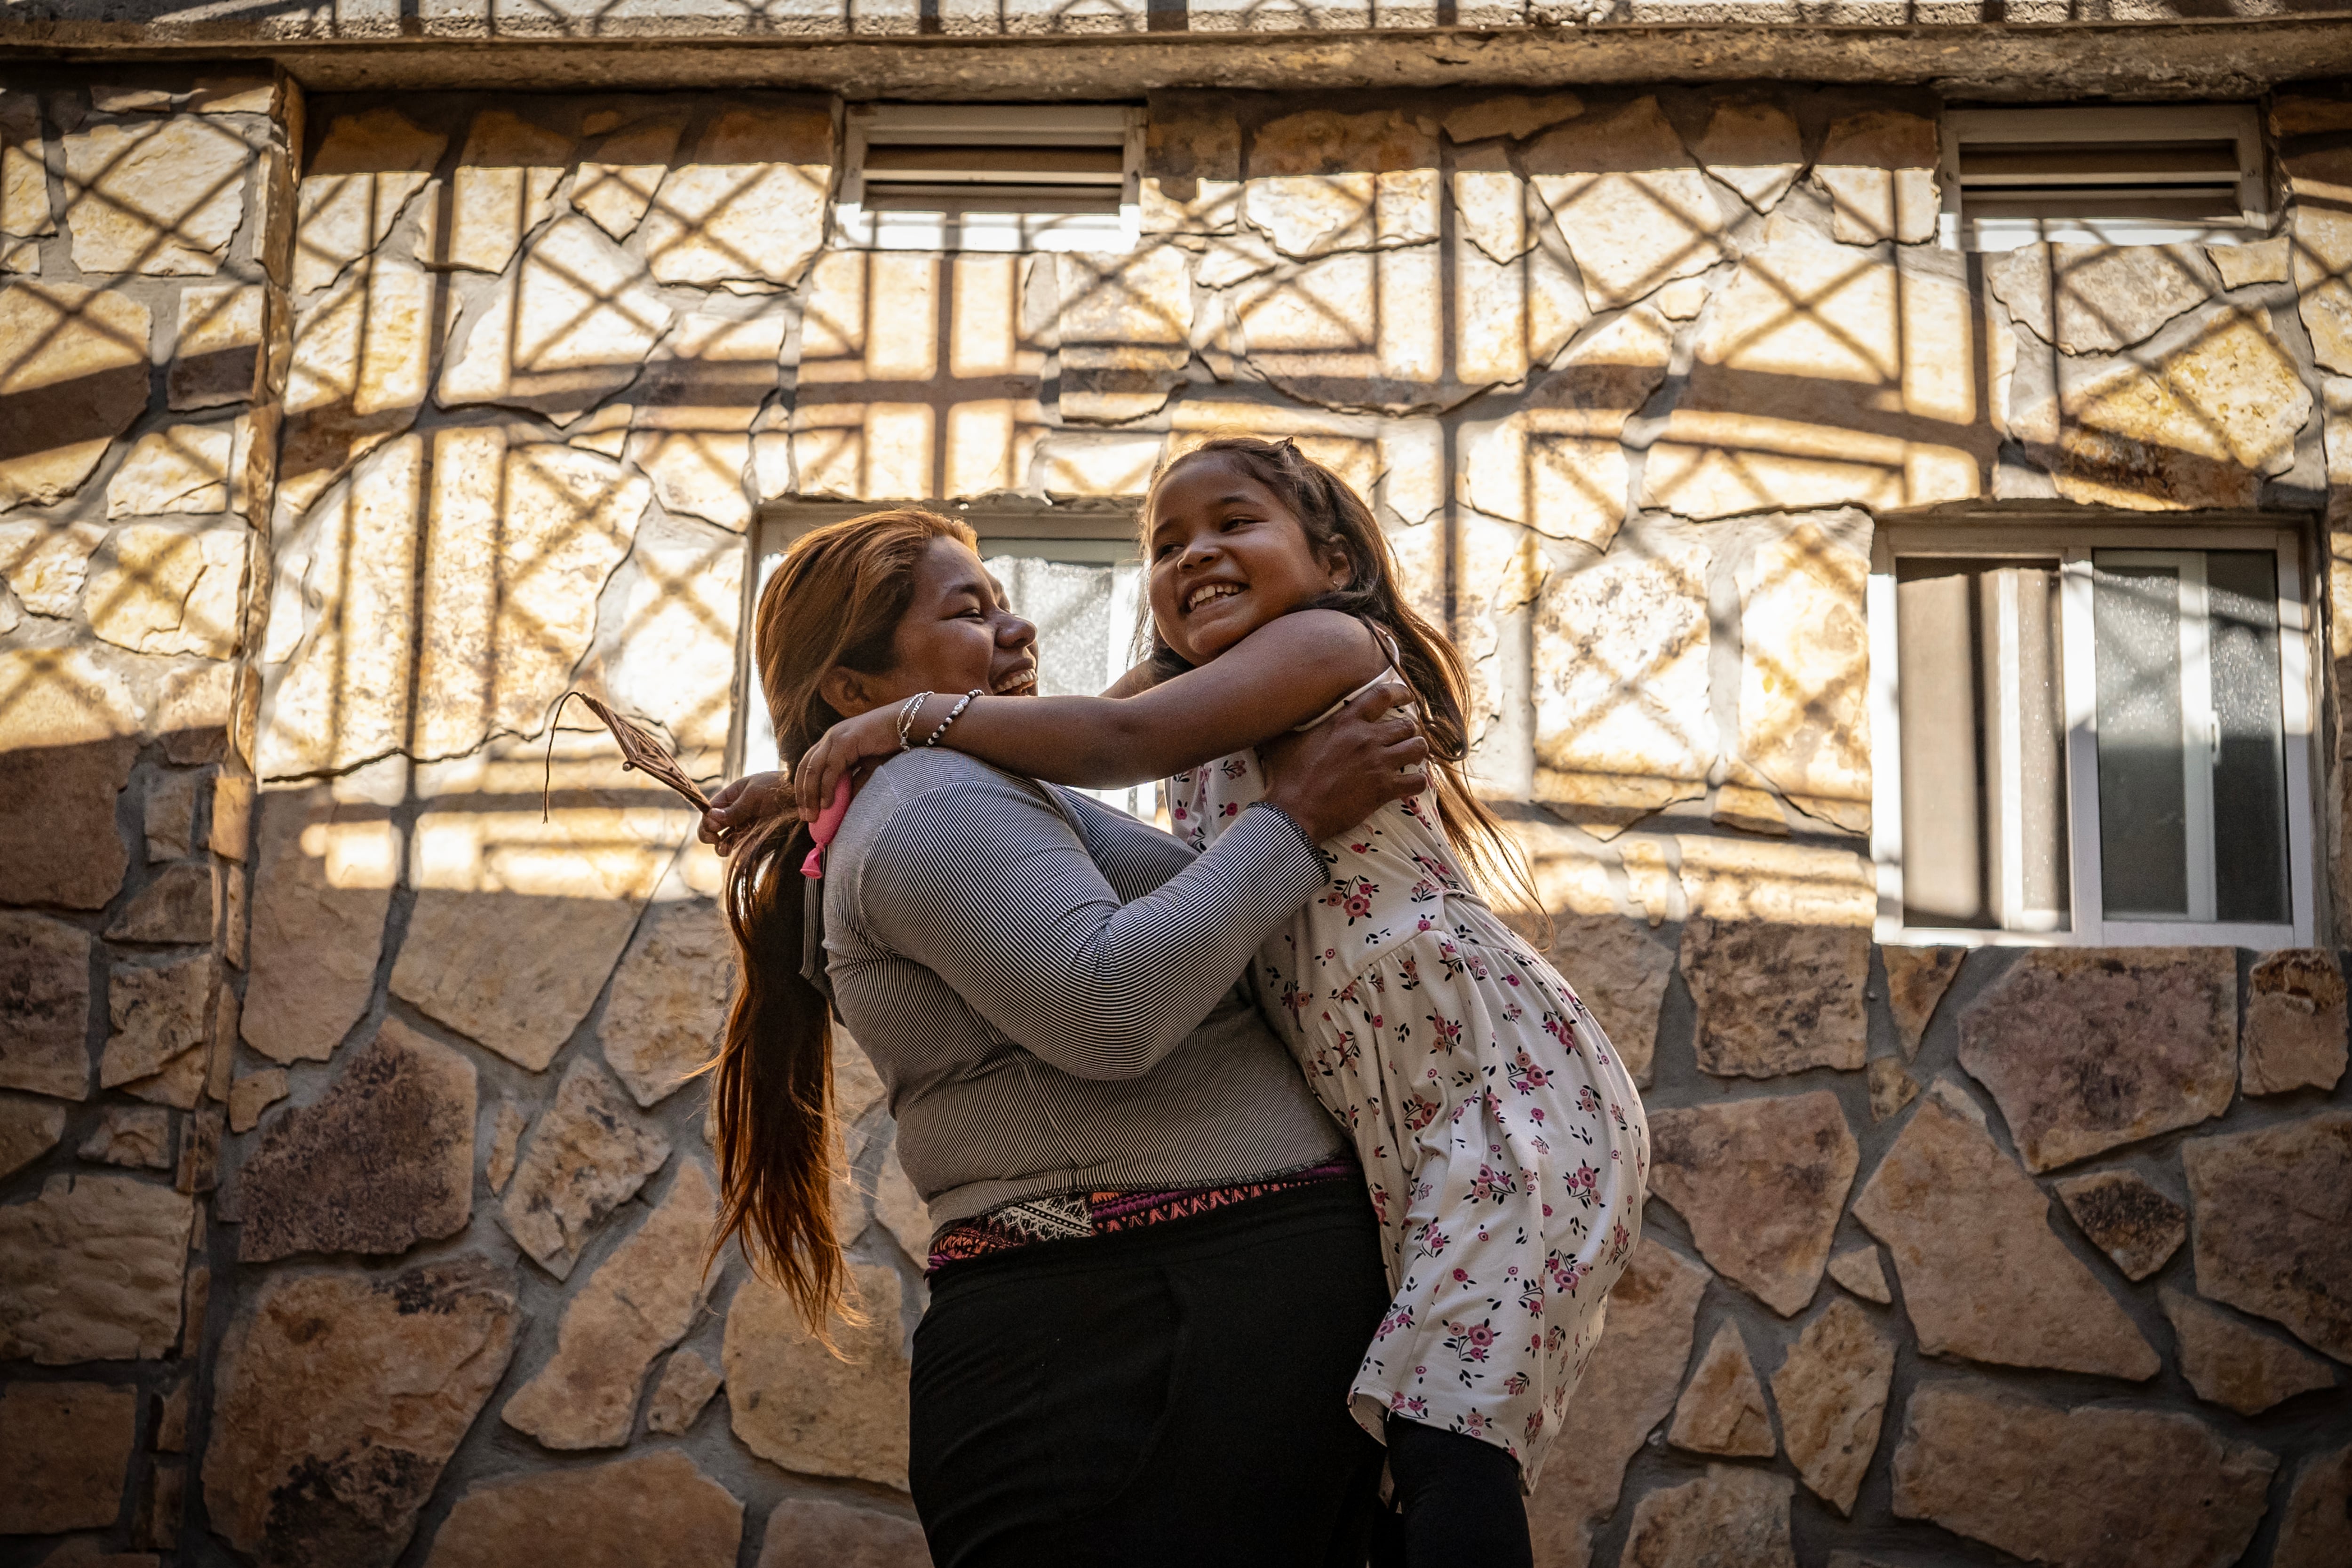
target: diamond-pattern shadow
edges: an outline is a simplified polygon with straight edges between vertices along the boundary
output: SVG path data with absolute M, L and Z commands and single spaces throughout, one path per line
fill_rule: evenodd
M 2255 309 L 2194 306 L 2151 335 L 2071 258 L 2053 269 L 2048 311 L 2125 342 L 2095 377 L 2063 363 L 2039 410 L 2025 372 L 1997 381 L 1967 279 L 1924 253 L 1726 218 L 1741 209 L 1685 154 L 1629 153 L 1581 170 L 1524 147 L 1495 164 L 1283 173 L 1281 199 L 1370 247 L 1248 261 L 1204 289 L 1222 246 L 1245 251 L 1275 210 L 1245 170 L 1243 233 L 1199 253 L 1153 242 L 1128 258 L 824 252 L 779 302 L 678 289 L 773 277 L 780 255 L 748 237 L 824 197 L 830 132 L 749 110 L 660 118 L 659 107 L 583 139 L 502 109 L 446 127 L 378 110 L 365 137 L 329 131 L 300 192 L 294 359 L 278 481 L 279 552 L 264 749 L 289 776 L 394 754 L 445 758 L 544 729 L 546 705 L 573 678 L 619 680 L 656 705 L 658 689 L 628 643 L 731 645 L 736 610 L 705 581 L 728 547 L 692 528 L 744 529 L 761 501 L 786 494 L 885 500 L 1139 488 L 1165 452 L 1244 420 L 1295 428 L 1369 489 L 1403 483 L 1394 416 L 1454 419 L 1416 518 L 1455 505 L 1598 552 L 1629 575 L 1611 595 L 1659 594 L 1660 634 L 1643 646 L 1633 599 L 1580 604 L 1563 577 L 1540 591 L 1531 689 L 1541 795 L 1614 816 L 1687 796 L 1734 748 L 1778 786 L 1845 826 L 1862 796 L 1857 657 L 1822 684 L 1822 661 L 1748 640 L 1744 682 L 1810 694 L 1729 738 L 1707 717 L 1706 567 L 1666 566 L 1643 513 L 1698 520 L 1853 504 L 1889 511 L 1980 495 L 1990 463 L 1990 405 L 2027 452 L 2111 504 L 2164 505 L 2225 481 L 2248 501 L 2292 458 L 2302 419 L 2292 397 L 2260 428 L 2214 391 L 2198 356 L 2294 368 Z M 5 297 L 28 324 L 0 360 L 0 481 L 69 489 L 146 405 L 148 323 L 110 293 L 22 279 Z M 159 268 L 208 241 L 225 196 L 217 184 L 175 192 L 170 213 L 129 212 L 95 163 L 68 182 L 68 230 L 106 220 Z M 242 447 L 223 471 L 220 425 L 200 418 L 152 434 L 148 459 L 185 510 L 236 510 L 252 468 Z M 94 558 L 92 617 L 190 601 L 186 548 Z M 1852 585 L 1804 551 L 1753 566 L 1739 593 L 1835 610 Z M 728 683 L 698 676 L 656 721 L 707 753 L 730 724 Z M 2298 232 L 2292 264 L 2306 298 L 2343 289 L 2352 259 Z M 184 311 L 181 337 L 245 331 L 226 290 Z M 1184 385 L 1206 362 L 1236 385 L 1213 396 Z M 165 635 L 218 641 L 225 628 L 184 616 Z M 1426 184 L 1436 213 L 1427 237 L 1405 212 Z M 259 343 L 220 349 L 231 378 Z M 2185 258 L 2177 284 L 2215 290 Z M 82 374 L 55 379 L 67 346 Z

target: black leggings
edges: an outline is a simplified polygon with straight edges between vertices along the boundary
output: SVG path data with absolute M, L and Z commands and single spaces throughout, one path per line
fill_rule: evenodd
M 1406 1568 L 1532 1568 L 1532 1547 L 1521 1493 L 1518 1463 L 1502 1448 L 1475 1438 L 1414 1422 L 1391 1418 L 1386 1425 L 1389 1464 L 1398 1511 L 1388 1520 L 1373 1561 L 1381 1568 L 1399 1563 Z
M 1216 1213 L 1101 1237 L 1049 1243 L 942 1269 L 915 1339 L 910 1415 L 910 1485 L 937 1568 L 1351 1568 L 1362 1563 L 1377 1508 L 1381 1449 L 1349 1416 L 1347 1390 L 1388 1301 L 1376 1225 L 1361 1183 L 1346 1180 L 1255 1199 Z

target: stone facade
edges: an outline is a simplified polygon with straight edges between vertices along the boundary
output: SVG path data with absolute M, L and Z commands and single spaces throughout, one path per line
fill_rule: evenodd
M 738 637 L 755 520 L 779 500 L 1131 502 L 1166 455 L 1228 429 L 1289 434 L 1374 500 L 1416 595 L 1472 659 L 1479 776 L 1528 850 L 1556 948 L 1648 1085 L 1660 1155 L 1645 1239 L 1533 1519 L 1543 1563 L 2321 1562 L 2340 1536 L 2352 1314 L 2352 1116 L 2338 952 L 1883 950 L 1873 945 L 1865 581 L 1874 526 L 1945 504 L 2035 500 L 2166 511 L 2261 507 L 2352 526 L 2343 92 L 2264 101 L 2285 205 L 2279 248 L 2014 252 L 1977 264 L 1933 243 L 1938 100 L 1916 85 L 1657 88 L 1604 70 L 1564 91 L 1426 77 L 1408 92 L 1121 90 L 1149 102 L 1142 244 L 1125 255 L 859 252 L 836 241 L 840 105 L 819 90 L 309 93 L 281 71 L 0 72 L 0 1468 L 33 1479 L 0 1502 L 0 1561 L 509 1562 L 553 1551 L 628 1563 L 920 1563 L 906 1496 L 905 1378 L 928 1225 L 870 1068 L 845 1044 L 836 1077 L 852 1171 L 840 1210 L 868 1317 L 829 1356 L 731 1254 L 700 1276 L 714 1182 L 698 1080 L 730 978 L 714 861 L 671 796 L 621 771 L 600 731 L 549 726 L 567 686 L 601 692 L 717 780 L 739 721 Z M 2330 703 L 2352 646 L 2331 617 Z

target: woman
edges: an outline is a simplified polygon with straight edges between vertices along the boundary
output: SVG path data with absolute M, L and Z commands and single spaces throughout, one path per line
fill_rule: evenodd
M 903 1163 L 940 1226 L 911 1384 L 911 1487 L 939 1564 L 1314 1564 L 1360 1562 L 1381 1457 L 1347 1413 L 1346 1388 L 1387 1298 L 1375 1222 L 1341 1137 L 1237 984 L 1258 945 L 1326 885 L 1318 842 L 1423 785 L 1423 746 L 1392 688 L 1269 753 L 1267 795 L 1203 855 L 1091 801 L 915 742 L 866 780 L 809 882 L 807 826 L 722 803 L 709 827 L 738 829 L 726 894 L 743 967 L 714 1083 L 724 1221 L 814 1323 L 840 1303 L 844 1265 L 830 1218 L 829 997 L 887 1085 Z M 791 549 L 760 599 L 755 654 L 782 755 L 797 756 L 833 723 L 931 690 L 1012 693 L 1034 685 L 1034 628 L 1012 614 L 956 521 L 893 510 L 814 531 Z

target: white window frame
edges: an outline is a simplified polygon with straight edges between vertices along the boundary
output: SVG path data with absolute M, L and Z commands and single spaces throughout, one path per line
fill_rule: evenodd
M 2145 245 L 2191 242 L 2216 245 L 2251 244 L 2268 237 L 2268 198 L 2260 118 L 2254 106 L 2244 104 L 1947 110 L 1940 142 L 1941 214 L 1938 237 L 1944 247 L 1990 253 L 2046 241 L 2089 244 Z M 2203 223 L 2139 218 L 2053 220 L 2011 217 L 1971 219 L 1966 214 L 1959 166 L 1962 144 L 2061 142 L 2137 142 L 2230 139 L 2237 145 L 2239 218 Z
M 938 500 L 842 502 L 784 500 L 762 508 L 750 533 L 751 558 L 740 619 L 737 705 L 730 740 L 731 774 L 773 770 L 779 763 L 753 657 L 757 606 L 772 566 L 792 542 L 817 527 L 905 504 L 963 520 L 982 539 L 985 552 L 1112 564 L 1141 562 L 1136 508 L 1114 503 L 1083 503 L 1076 505 L 961 503 Z
M 1874 536 L 1867 600 L 1871 646 L 1870 708 L 1873 729 L 1872 853 L 1877 886 L 1876 939 L 1881 944 L 1989 946 L 2230 946 L 2265 950 L 2314 944 L 2321 868 L 2317 858 L 2313 620 L 2306 592 L 2305 532 L 2273 517 L 2246 519 L 2241 526 L 2157 526 L 2078 521 L 1883 526 Z M 2096 653 L 2093 622 L 2093 558 L 2095 552 L 2263 550 L 2273 550 L 2277 563 L 2280 677 L 2286 797 L 2290 921 L 2278 924 L 2118 921 L 2105 919 L 2097 774 Z M 1906 925 L 1904 916 L 1903 787 L 1895 565 L 1904 557 L 2058 560 L 2060 563 L 2070 930 L 2045 932 Z
M 845 174 L 834 217 L 839 245 L 859 249 L 982 252 L 1129 251 L 1141 242 L 1140 181 L 1146 112 L 1141 107 L 1113 105 L 1010 105 L 852 104 L 846 110 Z M 877 137 L 999 145 L 1064 142 L 1100 146 L 1116 137 L 1123 151 L 1124 168 L 1118 213 L 1039 213 L 972 211 L 957 214 L 866 209 L 865 163 L 869 142 Z

